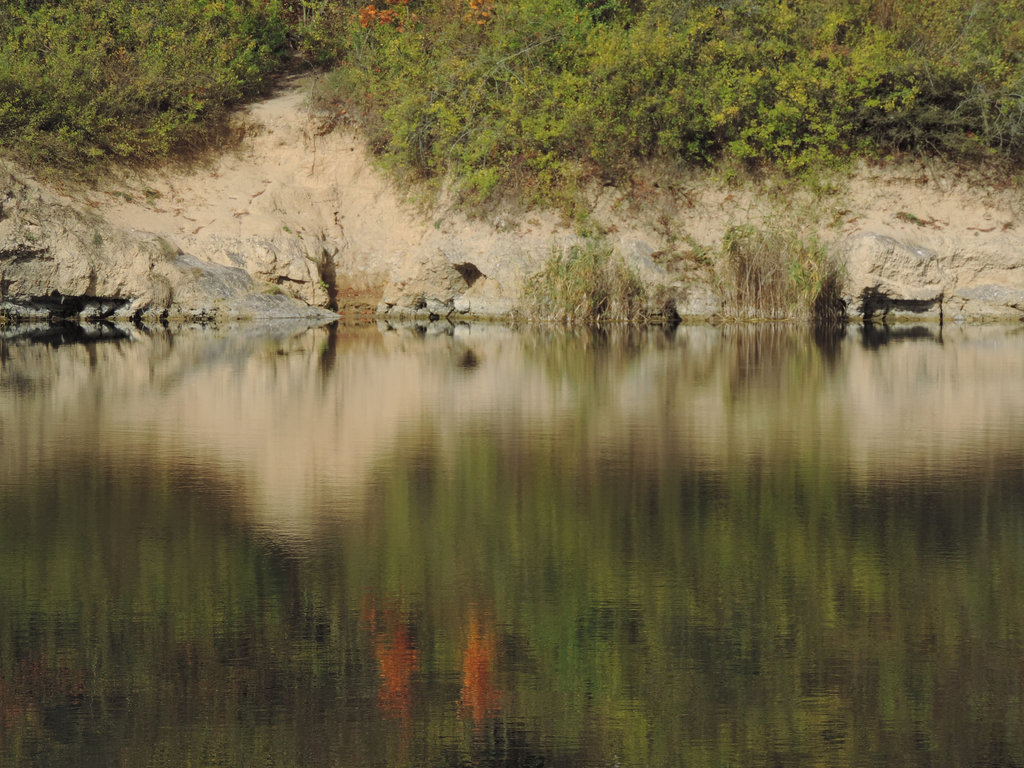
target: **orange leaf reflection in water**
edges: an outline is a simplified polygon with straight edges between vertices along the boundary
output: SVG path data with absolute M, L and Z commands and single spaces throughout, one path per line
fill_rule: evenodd
M 412 677 L 419 671 L 420 655 L 412 641 L 409 623 L 395 606 L 386 605 L 379 610 L 373 604 L 364 604 L 363 615 L 370 628 L 374 655 L 377 661 L 381 677 L 381 686 L 378 692 L 378 705 L 382 711 L 406 724 L 410 723 L 412 708 Z
M 501 693 L 494 683 L 494 673 L 497 657 L 497 640 L 493 625 L 489 622 L 479 620 L 475 613 L 471 615 L 467 643 L 463 656 L 462 677 L 459 712 L 461 717 L 470 716 L 476 726 L 481 725 L 488 716 L 492 716 L 499 710 Z

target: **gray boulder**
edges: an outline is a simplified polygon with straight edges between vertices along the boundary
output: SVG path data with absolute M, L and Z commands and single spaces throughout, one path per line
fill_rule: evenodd
M 308 244 L 299 235 L 283 233 L 270 239 L 257 236 L 232 238 L 212 235 L 196 243 L 197 250 L 212 262 L 246 271 L 258 283 L 277 288 L 281 293 L 313 306 L 326 307 L 330 302 L 323 267 L 330 258 L 326 245 L 320 239 Z

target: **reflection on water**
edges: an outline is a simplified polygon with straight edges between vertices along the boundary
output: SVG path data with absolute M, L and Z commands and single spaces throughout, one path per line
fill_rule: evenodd
M 449 334 L 334 328 L 270 335 L 240 330 L 37 343 L 22 337 L 0 342 L 0 763 L 16 765 L 716 765 L 1007 765 L 1024 763 L 1024 378 L 1024 333 L 1004 326 L 881 335 L 859 329 L 823 336 L 795 328 L 735 327 L 576 334 L 461 327 Z

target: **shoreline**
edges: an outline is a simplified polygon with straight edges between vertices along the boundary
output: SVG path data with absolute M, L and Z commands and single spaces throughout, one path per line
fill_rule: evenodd
M 0 302 L 12 316 L 20 305 L 78 303 L 84 317 L 158 320 L 172 316 L 209 321 L 300 315 L 335 319 L 339 310 L 366 319 L 523 319 L 538 290 L 551 287 L 535 277 L 555 265 L 578 284 L 548 314 L 576 324 L 615 319 L 614 306 L 631 304 L 634 316 L 662 322 L 704 322 L 711 318 L 805 319 L 826 287 L 834 310 L 843 305 L 847 318 L 901 322 L 981 322 L 1024 319 L 1024 189 L 983 173 L 921 160 L 862 165 L 816 184 L 721 177 L 712 171 L 672 173 L 652 165 L 634 177 L 629 188 L 595 187 L 587 192 L 588 208 L 571 218 L 559 210 L 493 207 L 475 214 L 441 193 L 400 187 L 380 170 L 359 136 L 337 129 L 324 133 L 308 110 L 306 86 L 292 84 L 278 95 L 248 107 L 241 117 L 244 143 L 198 167 L 133 171 L 125 167 L 93 187 L 42 185 L 23 172 L 0 172 Z M 593 318 L 579 312 L 580 295 L 589 301 L 596 287 L 585 282 L 614 280 L 617 275 L 629 284 L 590 307 Z M 580 278 L 571 259 L 596 254 L 606 261 Z

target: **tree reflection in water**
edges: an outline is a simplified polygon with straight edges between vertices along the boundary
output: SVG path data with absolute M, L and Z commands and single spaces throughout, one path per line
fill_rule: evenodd
M 492 620 L 481 618 L 474 610 L 470 617 L 466 645 L 463 655 L 462 672 L 462 684 L 459 703 L 459 711 L 460 717 L 472 719 L 475 728 L 480 728 L 488 717 L 496 714 L 500 709 L 500 692 L 494 682 L 498 643 Z
M 942 345 L 906 336 L 872 348 L 855 335 L 810 341 L 803 331 L 777 328 L 681 328 L 673 337 L 628 344 L 606 337 L 474 336 L 474 376 L 451 375 L 465 351 L 457 338 L 337 340 L 335 365 L 316 382 L 310 373 L 322 335 L 250 347 L 215 336 L 116 345 L 11 348 L 0 377 L 0 765 L 446 766 L 905 765 L 1024 765 L 1024 601 L 1024 335 L 945 330 Z
M 381 682 L 377 699 L 381 711 L 403 723 L 407 728 L 411 721 L 412 705 L 412 678 L 420 670 L 420 655 L 412 640 L 411 624 L 404 612 L 393 602 L 387 602 L 379 607 L 372 601 L 364 602 L 363 615 L 371 635 L 373 652 L 379 668 Z

